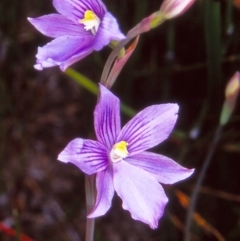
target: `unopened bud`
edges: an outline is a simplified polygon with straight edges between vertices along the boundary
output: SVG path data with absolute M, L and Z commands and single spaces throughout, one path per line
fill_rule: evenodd
M 190 8 L 195 1 L 196 0 L 164 0 L 160 8 L 160 10 L 162 13 L 165 19 L 171 19 L 176 17 L 182 14 Z
M 226 87 L 225 94 L 226 99 L 232 98 L 236 98 L 240 90 L 240 73 L 238 72 L 237 71 L 229 81 Z
M 220 120 L 220 124 L 223 125 L 224 125 L 228 122 L 231 115 L 235 107 L 238 95 L 239 95 L 240 89 L 240 73 L 238 72 L 237 71 L 229 81 L 226 87 L 225 94 L 225 100 L 221 114 Z

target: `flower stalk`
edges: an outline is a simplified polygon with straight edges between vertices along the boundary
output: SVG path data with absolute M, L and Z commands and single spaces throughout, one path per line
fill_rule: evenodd
M 94 206 L 96 193 L 95 188 L 95 175 L 85 175 L 85 187 L 86 203 L 86 207 L 87 213 L 91 213 L 90 212 Z M 85 241 L 93 241 L 94 236 L 95 220 L 94 218 L 91 219 L 87 218 L 86 223 L 86 232 Z
M 213 140 L 209 148 L 209 150 L 203 164 L 202 168 L 201 168 L 199 176 L 194 188 L 193 192 L 191 196 L 191 200 L 189 208 L 187 213 L 186 222 L 185 234 L 184 241 L 189 241 L 190 239 L 190 235 L 192 219 L 193 214 L 197 203 L 197 199 L 199 191 L 199 190 L 204 179 L 208 168 L 211 162 L 213 156 L 216 150 L 218 144 L 220 140 L 222 131 L 224 127 L 228 122 L 235 107 L 237 98 L 239 94 L 240 90 L 240 83 L 239 72 L 236 72 L 233 76 L 229 81 L 226 87 L 225 92 L 225 100 L 223 104 L 222 110 L 219 121 L 219 124 L 216 130 L 214 135 Z

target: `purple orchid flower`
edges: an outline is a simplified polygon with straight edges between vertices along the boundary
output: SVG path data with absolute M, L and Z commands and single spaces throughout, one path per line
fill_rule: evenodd
M 96 178 L 96 184 L 97 194 L 95 206 L 88 217 L 92 218 L 103 215 L 107 212 L 110 207 L 115 190 L 123 201 L 123 208 L 130 211 L 132 218 L 143 222 L 149 224 L 151 228 L 156 228 L 159 220 L 163 214 L 165 206 L 168 200 L 160 183 L 171 184 L 189 177 L 193 173 L 193 169 L 187 169 L 181 166 L 169 158 L 165 156 L 145 151 L 155 146 L 165 140 L 171 132 L 175 124 L 177 118 L 178 104 L 170 104 L 154 105 L 146 108 L 140 112 L 121 129 L 120 122 L 120 106 L 119 99 L 115 96 L 104 86 L 100 85 L 100 98 L 94 112 L 94 123 L 97 141 L 77 138 L 71 141 L 57 158 L 64 163 L 70 162 L 74 164 L 87 174 L 92 174 L 97 173 Z
M 112 41 L 119 41 L 125 38 L 119 29 L 116 19 L 109 13 L 101 0 L 53 0 L 53 5 L 60 14 L 51 14 L 39 17 L 40 18 L 28 18 L 28 19 L 32 25 L 45 35 L 55 39 L 43 47 L 38 47 L 38 52 L 36 56 L 38 62 L 34 66 L 36 69 L 41 70 L 46 67 L 59 66 L 63 72 L 67 67 L 88 55 L 95 50 L 98 51 L 108 44 Z

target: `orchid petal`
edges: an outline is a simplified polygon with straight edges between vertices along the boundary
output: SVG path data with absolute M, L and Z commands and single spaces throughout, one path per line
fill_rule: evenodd
M 104 17 L 99 27 L 98 31 L 96 35 L 94 44 L 93 46 L 94 50 L 98 51 L 102 49 L 105 46 L 109 44 L 112 40 L 120 41 L 126 37 L 121 33 L 121 32 L 118 25 L 117 20 L 113 17 L 111 13 L 107 12 L 104 16 Z
M 129 156 L 132 156 L 142 151 L 144 151 L 155 146 L 163 141 L 168 137 L 172 130 L 175 124 L 177 118 L 178 108 L 178 104 L 163 104 L 161 105 L 154 105 L 146 108 L 140 112 L 124 126 L 120 133 L 118 137 L 118 141 L 117 142 L 121 141 L 125 141 L 129 144 L 128 147 Z
M 79 23 L 79 20 L 84 18 L 84 13 L 88 10 L 92 10 L 101 20 L 104 15 L 106 11 L 107 11 L 105 6 L 102 1 L 98 0 L 54 0 L 53 3 L 54 6 L 59 13 L 75 22 L 75 23 Z
M 33 26 L 39 31 L 43 34 L 50 37 L 55 38 L 65 35 L 72 36 L 86 35 L 86 31 L 84 29 L 82 25 L 77 25 L 75 24 L 70 20 L 63 16 L 59 14 L 48 14 L 50 15 L 46 15 L 36 18 L 28 18 L 28 19 Z
M 80 60 L 92 52 L 92 47 L 93 37 L 90 35 L 86 35 L 82 37 L 80 36 L 75 37 L 73 36 L 65 36 L 59 37 L 50 42 L 44 46 L 38 48 L 38 52 L 36 56 L 37 58 L 37 63 L 40 67 L 49 67 L 57 65 L 60 65 L 61 69 L 64 70 L 70 65 L 79 60 Z
M 161 186 L 155 178 L 143 169 L 134 166 L 124 161 L 113 164 L 114 186 L 116 191 L 123 201 L 123 208 L 130 211 L 132 218 L 143 222 L 149 224 L 151 228 L 157 228 L 158 224 L 158 221 L 163 214 L 166 203 L 167 204 L 168 200 Z
M 183 167 L 171 159 L 165 156 L 157 154 L 150 152 L 142 152 L 126 159 L 127 162 L 135 166 L 137 166 L 141 168 L 155 176 L 156 179 L 161 183 L 167 184 L 171 184 L 182 180 L 187 178 L 193 173 L 194 169 L 188 169 Z
M 85 173 L 90 175 L 91 174 L 102 171 L 103 170 L 108 166 L 108 159 L 106 149 L 98 142 L 91 140 L 86 140 L 79 138 L 72 140 L 58 156 L 58 160 L 59 160 L 66 163 L 69 162 L 73 163 Z
M 99 142 L 108 147 L 109 151 L 110 150 L 115 142 L 116 138 L 119 133 L 121 128 L 120 123 L 120 115 L 119 117 L 120 110 L 120 106 L 119 99 L 108 90 L 108 89 L 101 85 L 99 85 L 100 91 L 100 96 L 94 112 L 94 123 L 96 135 Z
M 109 167 L 108 168 L 98 173 L 97 174 L 96 180 L 97 196 L 95 205 L 92 211 L 88 216 L 88 218 L 93 218 L 104 215 L 109 209 L 111 206 L 112 199 L 114 194 L 113 177 L 112 169 L 113 168 Z

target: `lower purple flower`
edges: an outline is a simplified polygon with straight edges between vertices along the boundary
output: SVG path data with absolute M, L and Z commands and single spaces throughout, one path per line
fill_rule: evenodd
M 119 99 L 108 90 L 104 86 L 100 85 L 100 97 L 94 112 L 94 123 L 97 141 L 77 138 L 70 142 L 57 158 L 64 163 L 70 162 L 74 164 L 87 174 L 92 174 L 97 173 L 96 178 L 97 197 L 95 205 L 88 217 L 92 218 L 104 215 L 110 208 L 113 196 L 115 190 L 123 202 L 123 208 L 130 211 L 132 218 L 146 223 L 152 228 L 157 228 L 159 220 L 163 214 L 165 206 L 168 200 L 160 183 L 171 184 L 189 177 L 193 173 L 193 169 L 187 169 L 181 166 L 169 158 L 165 156 L 145 151 L 155 146 L 165 140 L 171 132 L 175 124 L 177 118 L 178 108 L 178 104 L 170 104 L 154 105 L 146 108 L 140 112 L 121 129 L 120 122 L 120 104 Z

